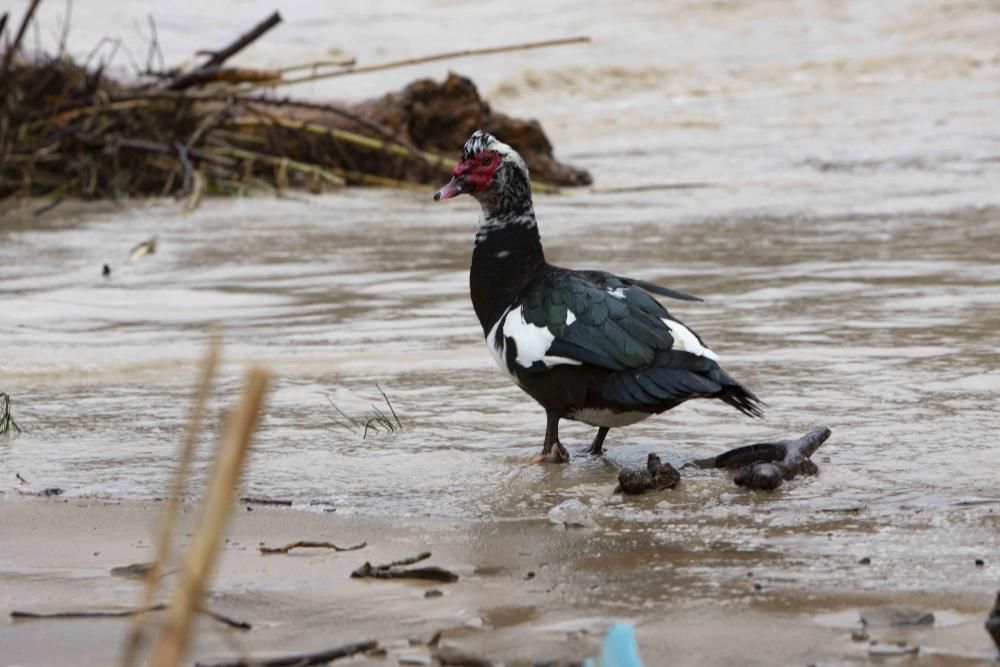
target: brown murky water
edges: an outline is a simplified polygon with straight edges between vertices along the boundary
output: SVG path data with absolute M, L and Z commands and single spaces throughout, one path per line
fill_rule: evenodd
M 197 359 L 211 324 L 224 328 L 227 364 L 218 410 L 236 393 L 245 362 L 264 361 L 278 375 L 245 484 L 248 493 L 379 515 L 537 517 L 575 497 L 589 505 L 606 536 L 634 559 L 668 558 L 679 590 L 712 594 L 751 566 L 781 584 L 885 590 L 974 590 L 997 582 L 1000 561 L 974 569 L 972 559 L 1000 553 L 1000 505 L 997 398 L 1000 391 L 1000 57 L 1000 12 L 986 4 L 882 8 L 863 2 L 714 4 L 633 2 L 599 9 L 527 5 L 515 16 L 499 5 L 386 4 L 363 25 L 299 3 L 284 11 L 290 28 L 274 38 L 290 49 L 249 52 L 251 64 L 309 60 L 335 45 L 360 44 L 358 55 L 370 61 L 429 51 L 428 44 L 476 45 L 462 25 L 491 21 L 490 43 L 582 32 L 596 36 L 592 47 L 450 65 L 477 78 L 501 109 L 541 118 L 564 158 L 594 171 L 595 189 L 539 198 L 536 206 L 549 259 L 563 265 L 610 270 L 656 281 L 705 297 L 707 303 L 670 305 L 720 353 L 728 369 L 768 401 L 767 420 L 753 423 L 727 407 L 702 401 L 610 435 L 608 461 L 579 456 L 557 469 L 524 465 L 544 435 L 543 413 L 496 370 L 467 299 L 467 270 L 476 215 L 474 201 L 435 205 L 428 194 L 358 190 L 321 199 L 213 201 L 187 216 L 173 202 L 61 209 L 39 220 L 13 214 L 0 219 L 0 390 L 9 392 L 26 435 L 0 443 L 0 490 L 13 495 L 16 471 L 36 486 L 62 486 L 68 494 L 149 497 L 161 495 L 186 413 Z M 616 464 L 637 464 L 652 450 L 676 465 L 745 442 L 803 432 L 821 422 L 835 433 L 817 456 L 822 473 L 766 496 L 744 493 L 719 474 L 689 473 L 678 491 L 623 502 L 611 496 Z M 233 32 L 205 13 L 205 28 L 186 32 L 184 14 L 211 11 L 183 3 L 159 29 L 170 61 Z M 353 416 L 381 404 L 376 382 L 387 392 L 405 427 L 398 433 L 363 433 L 341 427 L 329 400 Z M 321 85 L 300 95 L 371 95 L 420 74 L 442 76 L 445 66 Z M 622 572 L 621 595 L 643 588 L 614 549 L 593 555 L 595 572 Z M 102 279 L 101 263 L 123 261 L 132 245 L 156 234 L 158 253 Z M 593 434 L 569 423 L 563 441 L 579 452 Z M 79 19 L 81 39 L 108 29 L 94 18 Z M 244 9 L 249 21 L 270 6 L 257 1 Z M 146 10 L 123 4 L 124 17 Z

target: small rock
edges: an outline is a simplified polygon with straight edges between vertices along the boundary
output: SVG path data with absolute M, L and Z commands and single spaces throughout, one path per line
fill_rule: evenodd
M 860 613 L 862 623 L 869 627 L 895 627 L 919 625 L 932 625 L 935 619 L 934 613 L 905 606 L 888 606 L 864 609 Z
M 871 564 L 871 558 L 869 557 L 862 557 L 862 558 L 858 560 L 858 564 L 864 565 L 868 565 Z
M 974 564 L 978 567 L 982 567 L 986 564 L 985 563 L 983 559 L 977 559 L 979 558 L 975 559 Z
M 402 654 L 398 655 L 397 660 L 400 665 L 431 665 L 432 661 L 431 657 L 425 653 L 410 653 L 408 654 Z
M 870 636 L 867 630 L 863 627 L 859 629 L 855 629 L 851 631 L 851 639 L 856 642 L 861 642 L 869 640 Z
M 444 595 L 443 591 L 436 589 L 430 589 L 424 592 L 424 598 L 435 598 L 440 597 Z
M 525 576 L 525 580 L 530 580 L 534 578 L 536 576 L 534 571 L 528 571 Z
M 141 563 L 135 563 L 125 566 L 114 567 L 110 571 L 111 576 L 130 578 L 141 578 L 145 577 L 155 564 L 151 562 L 143 562 Z
M 872 641 L 869 647 L 868 652 L 870 656 L 897 656 L 917 654 L 919 651 L 919 647 L 905 642 L 888 642 Z

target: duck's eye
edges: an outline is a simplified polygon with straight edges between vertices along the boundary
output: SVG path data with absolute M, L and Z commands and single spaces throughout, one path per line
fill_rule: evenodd
M 484 166 L 488 166 L 491 164 L 492 160 L 491 156 L 487 155 L 486 155 L 481 158 L 481 164 Z

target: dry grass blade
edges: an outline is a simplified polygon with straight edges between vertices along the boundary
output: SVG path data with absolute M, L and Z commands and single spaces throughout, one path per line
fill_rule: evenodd
M 18 434 L 22 433 L 22 430 L 12 416 L 10 408 L 10 396 L 6 393 L 0 391 L 0 435 L 7 434 L 11 432 Z
M 283 169 L 290 169 L 318 177 L 329 184 L 338 187 L 344 186 L 346 181 L 340 170 L 325 169 L 317 165 L 302 162 L 288 158 L 275 156 L 234 147 L 219 147 L 216 151 L 224 155 L 249 160 L 258 161 L 274 165 Z
M 255 117 L 245 116 L 232 119 L 226 125 L 238 127 L 245 126 L 272 125 L 289 129 L 329 136 L 342 141 L 366 148 L 403 157 L 418 157 L 431 164 L 450 171 L 458 163 L 452 159 L 426 151 L 417 151 L 415 155 L 413 149 L 397 143 L 388 142 L 345 130 L 317 123 L 279 117 Z
M 188 652 L 194 615 L 199 607 L 213 569 L 232 507 L 247 452 L 256 427 L 269 377 L 268 373 L 260 368 L 252 368 L 248 373 L 242 399 L 229 418 L 218 449 L 210 483 L 195 533 L 183 563 L 180 579 L 169 608 L 165 626 L 154 647 L 150 662 L 153 667 L 175 667 L 181 664 Z
M 221 344 L 218 336 L 212 336 L 205 356 L 201 364 L 195 399 L 185 429 L 177 466 L 172 479 L 167 503 L 160 521 L 156 544 L 155 558 L 147 572 L 140 609 L 150 608 L 156 596 L 161 574 L 169 561 L 175 525 L 198 439 L 218 365 Z M 146 617 L 140 613 L 136 618 L 127 641 L 121 664 L 125 667 L 131 667 L 135 662 L 143 642 Z
M 4 53 L 3 59 L 0 63 L 0 94 L 6 95 L 6 91 L 2 86 L 6 81 L 6 77 L 12 61 L 16 54 L 26 31 L 39 5 L 41 0 L 31 0 L 13 41 Z

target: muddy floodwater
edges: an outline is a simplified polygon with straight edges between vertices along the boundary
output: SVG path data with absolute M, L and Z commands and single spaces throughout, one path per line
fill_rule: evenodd
M 209 201 L 189 215 L 174 201 L 62 206 L 41 217 L 10 212 L 0 219 L 0 381 L 26 434 L 0 442 L 0 490 L 7 497 L 56 485 L 72 496 L 149 499 L 162 496 L 191 399 L 198 359 L 212 325 L 224 332 L 226 362 L 214 414 L 232 402 L 248 362 L 266 363 L 276 377 L 246 476 L 245 494 L 290 500 L 304 510 L 393 517 L 539 519 L 565 500 L 581 499 L 613 549 L 595 553 L 580 566 L 619 577 L 606 594 L 641 604 L 643 579 L 622 564 L 670 567 L 675 585 L 662 595 L 716 596 L 752 569 L 774 588 L 958 592 L 992 590 L 1000 577 L 1000 121 L 1000 12 L 988 3 L 760 3 L 626 3 L 590 10 L 579 4 L 510 4 L 383 3 L 334 15 L 316 3 L 297 2 L 282 10 L 289 24 L 245 60 L 260 65 L 311 60 L 338 46 L 369 62 L 427 52 L 451 43 L 457 48 L 582 33 L 595 37 L 590 46 L 449 63 L 305 87 L 297 95 L 340 98 L 375 94 L 420 75 L 441 77 L 449 69 L 472 76 L 499 110 L 540 119 L 562 159 L 593 172 L 594 188 L 535 198 L 543 242 L 553 264 L 613 271 L 700 295 L 705 303 L 666 303 L 719 353 L 727 369 L 767 401 L 766 419 L 751 421 L 721 403 L 698 401 L 609 435 L 605 460 L 583 455 L 593 429 L 566 422 L 563 437 L 574 461 L 558 468 L 525 464 L 544 436 L 544 413 L 497 370 L 468 299 L 467 273 L 478 208 L 471 199 L 435 204 L 427 192 L 352 190 L 332 195 Z M 685 470 L 679 489 L 622 501 L 612 496 L 617 466 L 641 464 L 652 450 L 675 466 L 743 443 L 802 434 L 816 424 L 828 424 L 834 435 L 816 454 L 820 476 L 794 480 L 772 495 L 744 492 L 721 473 Z M 242 6 L 240 26 L 201 3 L 183 2 L 159 24 L 168 63 L 216 43 L 269 11 L 271 4 L 257 0 Z M 403 428 L 393 433 L 347 427 L 333 405 L 354 418 L 385 407 L 376 383 L 390 398 Z M 82 53 L 109 27 L 95 14 L 76 17 Z M 125 31 L 146 8 L 120 3 L 110 20 Z M 156 235 L 157 253 L 128 265 L 130 247 Z M 184 13 L 208 12 L 193 31 Z M 116 267 L 110 280 L 100 276 L 104 262 Z

